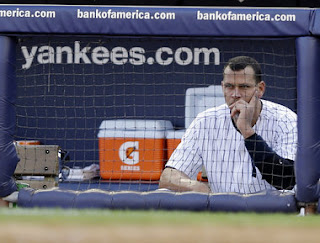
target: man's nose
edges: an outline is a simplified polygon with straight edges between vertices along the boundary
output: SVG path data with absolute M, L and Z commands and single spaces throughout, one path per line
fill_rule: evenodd
M 232 94 L 233 98 L 240 98 L 241 96 L 241 94 L 239 89 L 236 85 L 236 88 L 235 86 Z

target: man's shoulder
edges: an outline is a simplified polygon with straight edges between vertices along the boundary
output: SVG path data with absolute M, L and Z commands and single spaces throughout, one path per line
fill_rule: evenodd
M 210 108 L 199 113 L 198 114 L 189 127 L 190 128 L 194 128 L 198 129 L 200 127 L 204 127 L 211 126 L 217 122 L 221 121 L 225 121 L 227 120 L 226 117 L 230 117 L 230 110 L 226 104 L 222 104 L 222 105 L 215 107 Z
M 288 119 L 296 119 L 297 115 L 296 113 L 289 108 L 281 104 L 266 100 L 262 99 L 263 108 L 262 108 L 265 115 L 265 116 L 270 117 L 284 118 Z
M 230 115 L 230 110 L 226 104 L 222 104 L 222 105 L 210 108 L 198 114 L 198 117 L 199 119 L 204 118 L 214 118 L 225 117 L 226 115 Z

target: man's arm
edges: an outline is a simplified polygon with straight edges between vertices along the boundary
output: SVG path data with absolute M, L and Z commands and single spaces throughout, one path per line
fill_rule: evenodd
M 260 170 L 263 179 L 273 186 L 278 189 L 292 189 L 295 184 L 294 165 L 294 161 L 287 159 L 283 158 L 273 151 L 268 145 L 263 138 L 255 133 L 251 136 L 245 139 L 245 145 L 253 161 L 253 176 L 255 176 L 255 166 Z
M 165 188 L 174 191 L 181 192 L 190 191 L 206 193 L 210 193 L 211 191 L 210 189 L 206 183 L 198 182 L 200 181 L 190 179 L 186 174 L 173 168 L 168 167 L 164 169 L 160 178 L 159 188 Z
M 243 100 L 239 100 L 230 106 L 231 110 L 231 116 L 237 128 L 244 138 L 245 140 L 245 145 L 250 155 L 253 162 L 253 176 L 256 176 L 255 166 L 259 169 L 262 175 L 262 178 L 277 189 L 292 189 L 295 183 L 294 168 L 294 161 L 281 157 L 270 148 L 263 138 L 255 133 L 253 126 L 257 120 L 261 110 L 262 104 L 258 96 L 257 97 L 257 90 L 248 103 Z

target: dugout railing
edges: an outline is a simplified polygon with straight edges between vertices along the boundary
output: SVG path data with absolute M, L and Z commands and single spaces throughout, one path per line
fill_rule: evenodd
M 320 197 L 319 175 L 320 171 L 320 164 L 318 159 L 320 135 L 317 128 L 318 118 L 320 114 L 317 108 L 319 103 L 318 92 L 319 87 L 318 74 L 320 47 L 318 36 L 320 32 L 319 18 L 320 13 L 319 9 L 243 8 L 171 8 L 167 7 L 155 8 L 151 7 L 69 6 L 12 5 L 0 5 L 0 30 L 1 86 L 0 93 L 1 97 L 0 110 L 1 123 L 0 136 L 1 145 L 0 152 L 2 171 L 0 179 L 1 196 L 6 196 L 15 190 L 15 183 L 12 177 L 18 161 L 13 141 L 16 137 L 16 112 L 15 108 L 17 87 L 16 82 L 16 54 L 17 39 L 26 36 L 32 36 L 38 38 L 45 36 L 83 36 L 102 37 L 107 36 L 138 37 L 151 36 L 165 38 L 185 37 L 192 38 L 237 38 L 245 39 L 258 38 L 277 42 L 278 39 L 289 38 L 294 40 L 294 50 L 296 57 L 296 110 L 298 114 L 298 151 L 295 163 L 297 185 L 295 194 L 276 191 L 269 191 L 251 195 L 231 194 L 215 194 L 205 195 L 197 193 L 178 193 L 154 191 L 150 192 L 109 192 L 93 190 L 85 191 L 75 191 L 54 189 L 44 191 L 40 190 L 24 189 L 19 192 L 18 205 L 25 207 L 64 207 L 93 208 L 168 209 L 225 211 L 296 212 L 300 204 L 307 203 L 317 204 Z M 119 18 L 112 16 L 116 12 L 130 13 Z

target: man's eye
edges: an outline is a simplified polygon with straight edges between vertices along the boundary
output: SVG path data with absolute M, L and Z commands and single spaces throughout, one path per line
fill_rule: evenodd
M 230 84 L 225 84 L 225 86 L 224 84 L 225 88 L 232 88 L 234 86 Z

